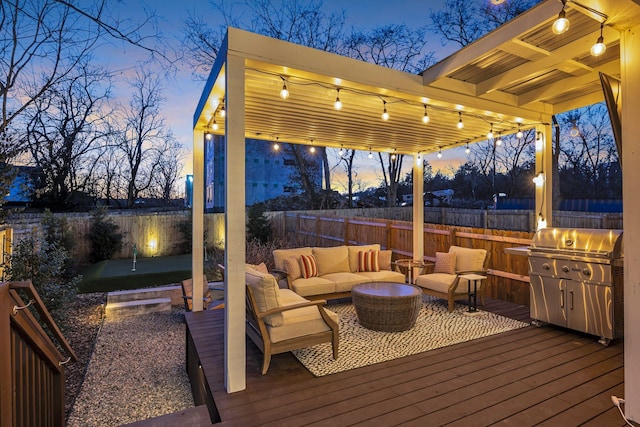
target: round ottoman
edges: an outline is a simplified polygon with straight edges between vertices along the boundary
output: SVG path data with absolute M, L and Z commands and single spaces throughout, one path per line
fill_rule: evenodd
M 353 286 L 351 293 L 358 320 L 363 327 L 374 330 L 390 332 L 404 331 L 412 328 L 422 307 L 422 292 L 418 287 L 407 284 L 384 282 L 366 283 Z

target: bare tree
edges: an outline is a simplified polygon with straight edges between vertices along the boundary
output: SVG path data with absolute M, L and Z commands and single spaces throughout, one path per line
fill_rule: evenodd
M 42 169 L 45 175 L 47 186 L 44 199 L 52 206 L 60 208 L 64 206 L 69 195 L 76 191 L 85 191 L 97 158 L 101 140 L 109 130 L 106 124 L 107 109 L 106 103 L 109 99 L 110 88 L 108 75 L 103 71 L 81 63 L 74 72 L 52 86 L 41 96 L 34 100 L 24 112 L 28 120 L 26 125 L 28 149 L 34 165 Z
M 347 183 L 348 199 L 347 203 L 349 208 L 353 208 L 353 199 L 354 177 L 356 173 L 354 169 L 354 161 L 356 150 L 350 149 L 345 152 L 340 158 L 339 162 L 344 166 L 345 174 L 346 172 L 348 182 Z
M 441 36 L 442 45 L 453 42 L 462 47 L 468 45 L 494 29 L 512 19 L 542 0 L 507 0 L 497 5 L 486 2 L 482 3 L 465 0 L 446 0 L 442 10 L 430 12 L 431 26 L 431 31 Z
M 164 118 L 160 112 L 160 106 L 164 100 L 161 95 L 163 89 L 158 77 L 145 70 L 138 68 L 130 84 L 133 91 L 131 100 L 123 115 L 124 128 L 120 134 L 119 148 L 124 154 L 126 161 L 127 194 L 126 192 L 127 207 L 131 208 L 141 192 L 149 189 L 153 181 L 154 175 L 162 157 L 159 149 L 164 146 L 164 140 L 172 137 L 165 125 Z
M 150 189 L 150 196 L 167 201 L 171 200 L 176 195 L 174 194 L 179 176 L 182 170 L 181 164 L 176 160 L 182 158 L 185 154 L 184 147 L 169 133 L 166 138 L 160 143 L 162 144 L 158 149 L 159 156 L 156 169 Z
M 402 166 L 404 155 L 396 155 L 389 153 L 387 155 L 386 165 L 382 153 L 378 153 L 378 157 L 383 175 L 383 182 L 386 190 L 387 198 L 387 206 L 392 207 L 397 206 L 397 193 L 398 187 L 401 177 Z

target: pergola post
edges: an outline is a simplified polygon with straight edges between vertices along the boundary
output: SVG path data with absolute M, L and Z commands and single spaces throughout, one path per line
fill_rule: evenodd
M 552 226 L 552 217 L 553 205 L 552 201 L 553 193 L 553 152 L 552 135 L 551 116 L 545 118 L 544 124 L 540 124 L 535 127 L 536 134 L 535 138 L 541 138 L 542 149 L 536 149 L 535 154 L 535 174 L 542 173 L 545 178 L 541 186 L 535 185 L 535 220 L 534 229 L 538 227 L 541 220 L 546 222 L 547 226 Z M 533 143 L 538 144 L 537 140 Z
M 193 289 L 192 312 L 203 311 L 203 286 L 204 258 L 204 168 L 204 132 L 201 130 L 194 130 L 193 135 L 193 174 L 192 229 L 192 269 Z
M 413 158 L 413 215 L 413 259 L 423 260 L 424 254 L 424 178 L 423 174 L 424 164 L 420 155 L 415 155 Z
M 226 101 L 225 176 L 225 264 L 226 268 L 225 299 L 225 384 L 228 394 L 246 389 L 246 351 L 245 328 L 245 248 L 246 241 L 245 198 L 245 69 L 244 58 L 228 54 L 226 64 L 226 82 L 225 97 Z
M 635 245 L 635 241 L 640 239 L 640 199 L 637 186 L 640 180 L 640 124 L 637 115 L 640 110 L 640 56 L 640 24 L 621 33 L 620 55 L 621 59 L 622 130 L 623 192 L 624 268 L 624 330 L 625 358 L 624 362 L 625 408 L 626 417 L 640 422 L 640 311 L 638 307 L 640 303 L 640 246 Z

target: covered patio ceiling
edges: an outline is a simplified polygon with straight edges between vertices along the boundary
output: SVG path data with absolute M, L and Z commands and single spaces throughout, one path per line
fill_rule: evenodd
M 245 58 L 245 137 L 302 144 L 410 154 L 432 152 L 486 139 L 488 132 L 508 134 L 540 124 L 548 124 L 551 115 L 604 100 L 598 72 L 616 77 L 620 75 L 620 30 L 640 18 L 640 7 L 632 0 L 603 1 L 585 0 L 578 4 L 570 1 L 565 6 L 571 29 L 562 35 L 555 35 L 550 28 L 562 7 L 560 0 L 547 0 L 509 23 L 426 70 L 421 76 L 406 73 L 231 28 L 228 35 L 229 54 Z M 220 103 L 225 95 L 225 68 L 222 62 L 218 71 L 212 74 L 194 117 L 195 129 L 223 135 L 226 121 L 220 116 Z M 599 36 L 601 17 L 589 11 L 589 7 L 608 15 L 602 34 L 608 50 L 602 55 L 594 58 L 589 51 Z M 333 106 L 338 93 L 343 106 L 339 112 Z M 290 96 L 283 100 L 279 94 L 285 84 Z M 381 118 L 385 103 L 390 118 L 386 121 Z M 429 122 L 424 124 L 425 104 Z M 216 131 L 211 127 L 214 119 L 219 126 Z M 460 119 L 465 123 L 461 130 L 457 125 Z

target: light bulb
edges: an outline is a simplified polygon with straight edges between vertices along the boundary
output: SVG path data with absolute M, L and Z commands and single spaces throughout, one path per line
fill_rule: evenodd
M 577 137 L 580 133 L 576 123 L 574 121 L 572 127 L 570 131 L 570 135 L 573 137 Z
M 336 99 L 334 103 L 334 109 L 339 111 L 342 107 L 342 102 L 340 101 L 339 94 L 339 90 L 341 89 L 337 89 L 337 94 Z
M 503 141 L 500 135 L 499 135 L 496 141 L 495 142 L 496 146 L 501 146 L 503 142 Z
M 226 112 L 224 104 L 224 100 L 223 99 L 223 103 L 221 107 L 220 112 L 221 117 L 225 118 L 224 117 L 226 116 Z
M 459 120 L 457 124 L 457 128 L 459 129 L 463 129 L 464 128 L 464 124 L 462 120 L 462 115 L 460 111 L 459 114 Z
M 280 90 L 280 95 L 282 99 L 287 99 L 289 95 L 289 92 L 287 88 L 286 83 L 283 82 L 283 86 L 281 92 Z
M 540 171 L 533 179 L 534 184 L 535 182 L 536 187 L 543 187 L 545 181 L 544 176 L 545 175 L 541 172 Z
M 535 141 L 535 150 L 538 151 L 538 152 L 543 150 L 543 146 L 542 137 L 540 132 L 538 132 L 537 137 Z
M 520 127 L 520 124 L 518 124 L 518 130 L 516 134 L 516 136 L 518 139 L 522 139 L 524 135 Z
M 490 130 L 487 134 L 487 138 L 489 139 L 493 139 L 494 138 L 493 129 L 493 125 L 491 124 Z
M 601 35 L 597 40 L 597 42 L 591 47 L 590 52 L 592 56 L 596 57 L 602 55 L 606 50 L 606 45 L 605 45 L 603 40 L 603 36 Z
M 273 147 L 274 151 L 278 151 L 280 147 L 278 143 L 277 142 L 273 144 Z
M 416 163 L 417 165 L 421 165 L 422 163 L 422 156 L 421 154 L 417 154 L 416 159 Z
M 342 157 L 344 153 L 344 150 L 342 146 L 341 147 L 338 152 L 339 156 Z
M 569 21 L 566 17 L 566 13 L 564 9 L 564 4 L 563 8 L 560 12 L 557 19 L 554 22 L 552 26 L 552 30 L 554 34 L 562 34 L 568 30 L 570 25 Z
M 219 127 L 217 121 L 214 119 L 212 126 L 214 130 L 218 130 Z
M 539 214 L 537 224 L 537 230 L 539 230 L 547 227 L 547 222 L 542 215 L 543 214 Z
M 442 154 L 441 149 L 437 154 L 438 159 L 439 158 L 442 158 Z
M 309 150 L 311 153 L 315 153 L 316 150 L 314 146 L 311 146 Z
M 386 121 L 389 119 L 389 115 L 386 108 L 386 101 L 383 101 L 384 109 L 383 107 L 382 119 Z
M 370 151 L 368 155 L 368 158 L 371 159 L 373 158 L 373 155 L 371 151 Z
M 468 144 L 467 144 L 465 149 L 465 153 L 468 154 L 470 153 L 470 149 Z
M 430 119 L 428 115 L 427 106 L 425 103 L 424 108 L 424 114 L 422 120 L 424 124 L 428 123 Z
M 205 135 L 206 140 L 210 141 L 213 137 L 213 135 L 212 134 L 207 132 Z

